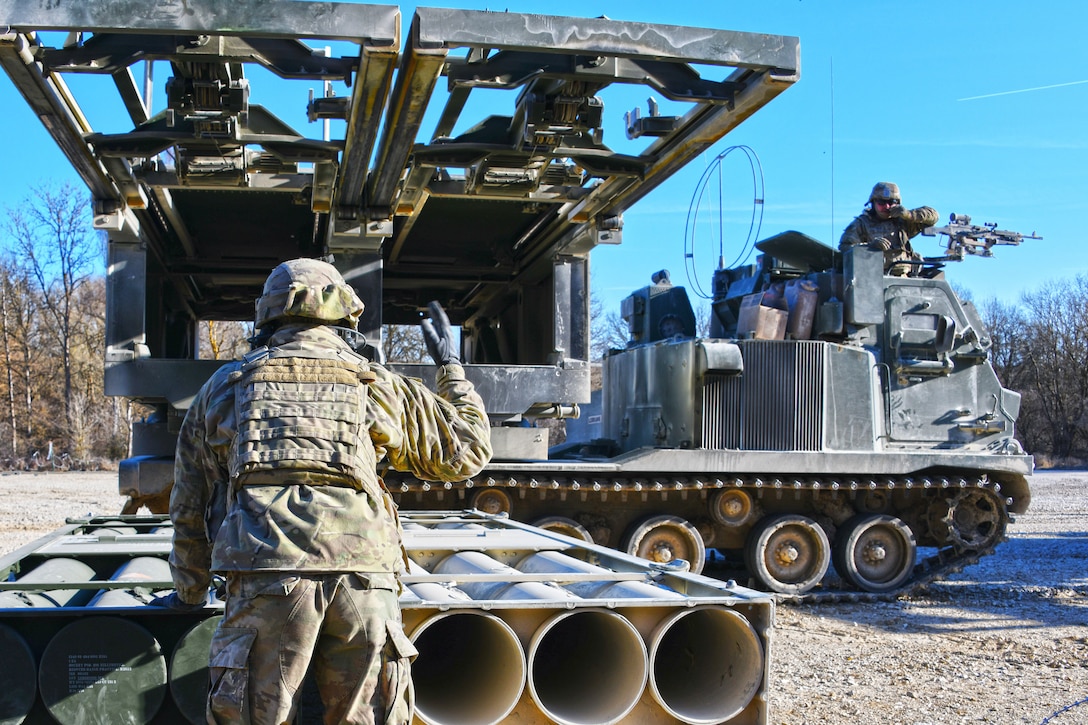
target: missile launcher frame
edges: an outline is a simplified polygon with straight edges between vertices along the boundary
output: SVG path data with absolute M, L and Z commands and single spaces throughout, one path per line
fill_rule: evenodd
M 417 721 L 428 725 L 485 724 L 505 722 L 586 724 L 606 723 L 766 723 L 769 662 L 775 604 L 770 595 L 637 558 L 498 516 L 449 511 L 405 513 L 405 545 L 411 564 L 401 601 L 405 629 L 420 653 L 413 666 Z M 51 534 L 0 559 L 0 638 L 5 654 L 0 663 L 0 720 L 6 723 L 203 723 L 208 681 L 208 646 L 223 605 L 213 594 L 203 609 L 183 614 L 145 605 L 153 595 L 172 589 L 167 560 L 171 545 L 170 522 L 161 515 L 75 519 Z M 320 701 L 308 691 L 298 722 L 320 721 Z

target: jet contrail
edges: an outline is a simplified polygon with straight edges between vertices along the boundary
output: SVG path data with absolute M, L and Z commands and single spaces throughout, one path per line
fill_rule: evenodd
M 1041 86 L 1023 89 L 1000 92 L 963 98 L 957 99 L 957 101 L 966 101 L 982 99 L 1014 94 L 1043 90 L 1082 84 L 1088 83 L 1088 80 L 1080 80 L 1071 82 Z

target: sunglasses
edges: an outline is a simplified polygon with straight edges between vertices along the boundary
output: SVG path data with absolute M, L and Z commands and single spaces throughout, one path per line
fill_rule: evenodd
M 899 200 L 881 200 L 879 199 L 875 201 L 876 204 L 884 206 L 894 206 L 900 204 Z

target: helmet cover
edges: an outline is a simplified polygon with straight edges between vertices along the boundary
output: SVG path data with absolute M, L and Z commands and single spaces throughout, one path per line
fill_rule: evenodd
M 352 287 L 346 283 L 338 270 L 331 264 L 317 259 L 301 258 L 283 262 L 270 273 L 264 285 L 263 292 L 256 302 L 255 325 L 259 329 L 271 322 L 287 318 L 301 318 L 329 323 L 339 323 L 355 329 L 364 306 Z
M 874 201 L 879 199 L 892 201 L 898 203 L 901 199 L 898 185 L 890 182 L 878 182 L 873 188 L 869 200 Z

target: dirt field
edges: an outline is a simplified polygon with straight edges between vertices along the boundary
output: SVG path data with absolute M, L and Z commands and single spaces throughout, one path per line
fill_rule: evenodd
M 995 555 L 945 581 L 897 602 L 779 607 L 772 653 L 771 722 L 792 725 L 939 725 L 965 723 L 1021 723 L 1069 725 L 1088 722 L 1088 681 L 1088 472 L 1040 472 L 1033 480 L 1033 502 L 1028 513 L 1019 517 Z M 123 501 L 116 493 L 116 473 L 0 474 L 0 554 L 5 554 L 59 527 L 68 516 L 119 512 Z

